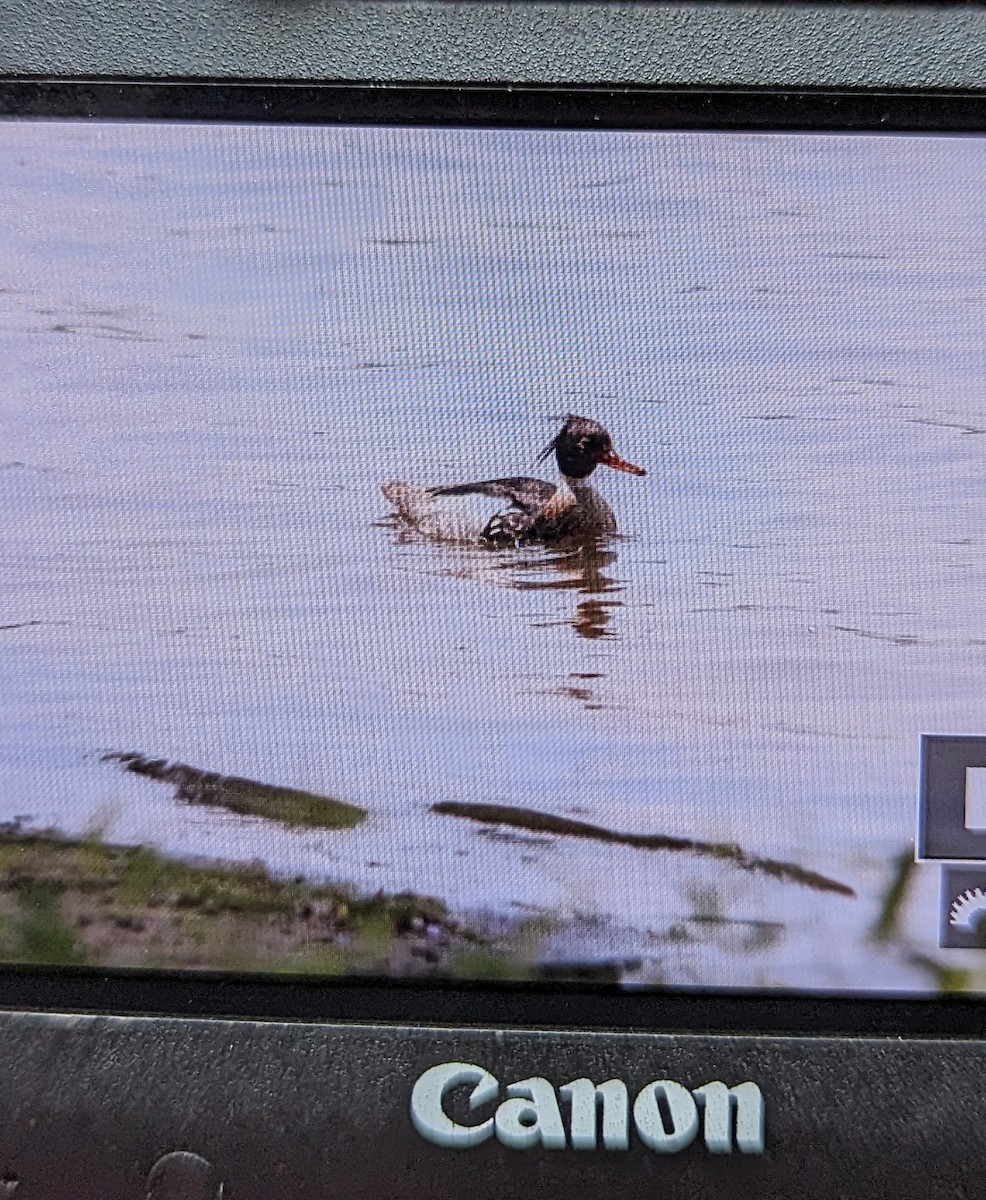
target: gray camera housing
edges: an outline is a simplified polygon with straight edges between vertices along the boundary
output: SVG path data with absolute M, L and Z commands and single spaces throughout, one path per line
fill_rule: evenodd
M 964 6 L 916 7 L 884 4 L 566 3 L 549 0 L 169 0 L 0 0 L 0 75 L 454 83 L 592 83 L 702 87 L 982 89 L 986 86 L 986 9 Z

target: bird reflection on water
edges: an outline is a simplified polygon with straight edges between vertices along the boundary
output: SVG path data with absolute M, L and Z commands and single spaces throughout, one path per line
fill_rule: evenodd
M 616 611 L 625 605 L 619 597 L 626 585 L 611 572 L 619 557 L 614 546 L 616 537 L 572 539 L 548 548 L 521 549 L 493 554 L 486 550 L 455 548 L 454 560 L 446 553 L 438 573 L 447 578 L 481 580 L 521 592 L 574 593 L 578 597 L 570 617 L 550 617 L 540 611 L 531 623 L 533 628 L 549 628 L 568 623 L 578 637 L 593 640 L 620 636 L 613 620 Z M 391 528 L 396 546 L 421 546 L 429 540 L 392 516 L 380 519 L 379 524 Z
M 609 570 L 618 561 L 611 539 L 595 538 L 566 544 L 535 555 L 524 555 L 521 561 L 501 564 L 512 576 L 511 585 L 521 591 L 572 591 L 578 596 L 572 616 L 566 620 L 578 636 L 589 640 L 619 636 L 613 625 L 614 610 L 623 608 L 623 601 L 617 598 L 625 586 Z M 560 620 L 536 623 L 541 626 L 561 624 Z

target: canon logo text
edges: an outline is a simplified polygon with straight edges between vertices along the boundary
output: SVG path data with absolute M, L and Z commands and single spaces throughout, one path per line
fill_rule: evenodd
M 658 1079 L 643 1086 L 631 1102 L 627 1084 L 616 1078 L 597 1084 L 589 1078 L 579 1078 L 557 1088 L 544 1077 L 531 1077 L 505 1086 L 490 1072 L 474 1063 L 452 1062 L 432 1066 L 416 1082 L 412 1091 L 410 1115 L 415 1128 L 426 1140 L 444 1148 L 467 1149 L 494 1138 L 509 1149 L 590 1150 L 627 1151 L 631 1146 L 631 1126 L 640 1142 L 656 1153 L 673 1154 L 682 1151 L 701 1136 L 708 1153 L 758 1155 L 764 1153 L 765 1103 L 760 1087 L 749 1081 L 731 1087 L 717 1080 L 691 1090 L 670 1079 Z M 469 1086 L 469 1109 L 480 1110 L 500 1101 L 489 1115 L 474 1124 L 461 1124 L 449 1115 L 445 1102 L 449 1092 Z

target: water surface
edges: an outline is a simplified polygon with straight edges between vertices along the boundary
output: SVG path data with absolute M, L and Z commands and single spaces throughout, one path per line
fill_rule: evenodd
M 896 856 L 913 840 L 919 734 L 986 732 L 986 518 L 983 505 L 986 141 L 957 138 L 374 130 L 10 122 L 0 125 L 0 744 L 4 781 L 0 813 L 180 851 L 262 859 L 278 871 L 437 894 L 459 908 L 561 918 L 541 952 L 572 957 L 643 955 L 654 978 L 686 983 L 916 989 L 930 978 L 866 940 Z M 618 514 L 622 536 L 601 547 L 499 553 L 427 542 L 388 522 L 379 483 L 395 476 L 432 483 L 528 472 L 567 410 L 602 420 L 621 454 L 649 469 L 645 480 L 600 470 L 597 481 Z M 531 807 L 620 829 L 729 841 L 833 875 L 859 891 L 856 902 L 749 876 L 723 865 L 563 839 L 525 838 L 430 814 L 434 802 L 470 801 Z M 104 750 L 134 751 L 352 800 L 371 812 L 356 832 L 289 833 L 261 822 L 180 806 L 162 789 L 99 764 Z M 926 870 L 908 921 L 910 946 L 931 953 L 936 937 L 935 871 Z M 735 936 L 698 916 L 754 923 Z

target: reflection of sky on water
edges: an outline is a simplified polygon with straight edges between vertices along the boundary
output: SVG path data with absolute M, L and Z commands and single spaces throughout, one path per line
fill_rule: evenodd
M 828 983 L 865 975 L 860 938 L 873 909 L 619 849 L 556 844 L 521 863 L 518 848 L 425 814 L 433 801 L 472 799 L 580 813 L 611 827 L 716 838 L 805 862 L 872 895 L 912 832 L 918 733 L 986 731 L 982 462 L 985 144 L 971 139 L 472 133 L 2 124 L 0 343 L 7 368 L 0 383 L 1 624 L 0 719 L 7 808 L 78 829 L 100 814 L 119 835 L 345 875 L 365 885 L 432 889 L 463 903 L 480 898 L 619 914 L 634 928 L 694 906 L 703 879 L 743 916 L 785 919 L 798 933 L 757 962 L 757 972 Z M 396 474 L 430 483 L 530 471 L 559 414 L 571 408 L 604 421 L 621 453 L 649 468 L 646 480 L 598 472 L 625 536 L 589 555 L 537 550 L 507 557 L 421 543 L 383 525 L 379 482 Z M 104 748 L 130 749 L 351 798 L 371 808 L 371 822 L 348 840 L 283 834 L 174 806 L 150 785 L 110 774 L 91 757 Z M 750 966 L 706 949 L 708 979 L 749 979 Z

